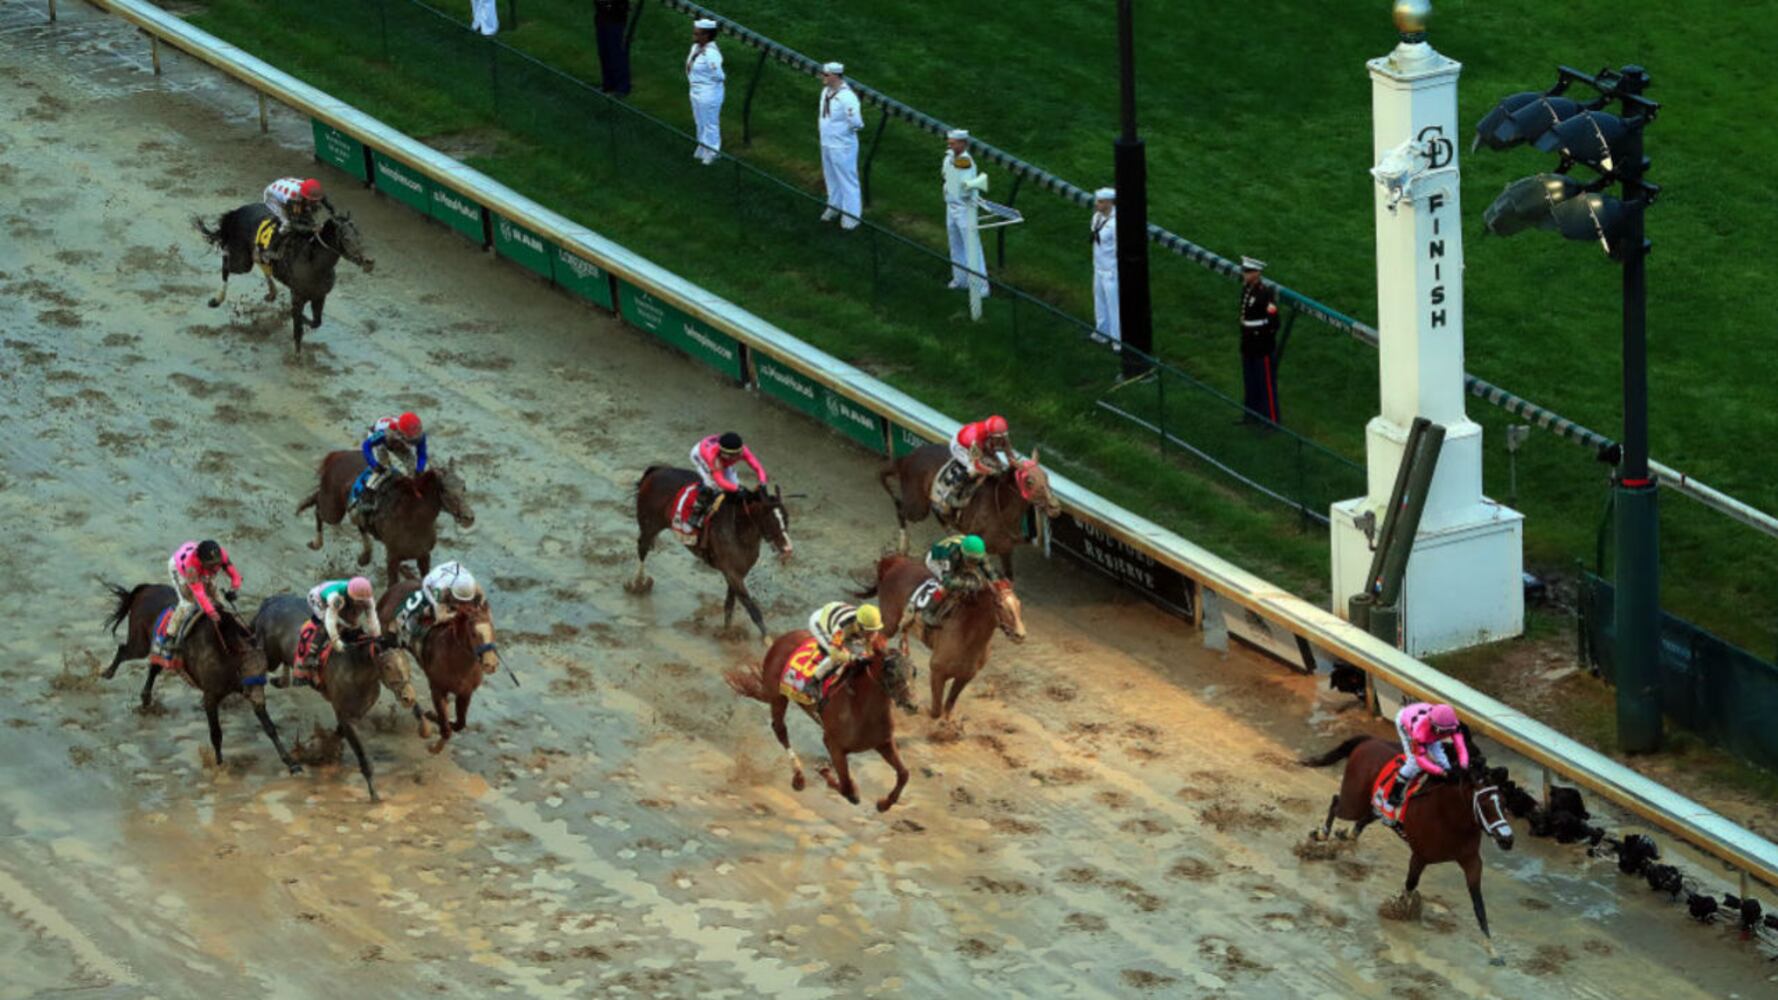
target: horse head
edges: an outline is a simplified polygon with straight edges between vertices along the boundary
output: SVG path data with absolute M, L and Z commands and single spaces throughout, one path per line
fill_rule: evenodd
M 371 653 L 378 668 L 380 681 L 399 701 L 404 708 L 411 708 L 417 703 L 417 694 L 411 680 L 410 658 L 391 643 L 386 645 L 379 641 L 373 641 L 370 647 Z
M 793 553 L 793 544 L 788 531 L 789 515 L 783 501 L 781 487 L 774 487 L 769 493 L 763 486 L 751 491 L 743 491 L 742 507 L 754 524 L 779 555 L 781 561 L 788 561 Z
M 479 661 L 484 676 L 491 676 L 497 672 L 500 665 L 495 634 L 491 619 L 491 608 L 485 602 L 472 605 L 462 605 L 450 623 L 452 627 L 466 630 L 468 641 Z
M 454 459 L 439 467 L 429 470 L 427 474 L 437 485 L 441 507 L 465 528 L 474 527 L 475 514 L 467 498 L 466 488 L 462 477 L 454 471 Z
M 341 212 L 330 217 L 320 230 L 320 238 L 323 244 L 334 250 L 367 273 L 374 269 L 375 261 L 365 253 L 362 236 L 348 212 Z
M 1047 518 L 1054 518 L 1061 513 L 1060 505 L 1051 491 L 1047 473 L 1039 463 L 1039 449 L 1034 448 L 1030 457 L 1020 460 L 1014 470 L 1014 480 L 1022 499 L 1036 508 Z
M 1022 643 L 1026 637 L 1026 630 L 1022 617 L 1022 604 L 1014 591 L 1010 581 L 1002 580 L 996 583 L 993 589 L 998 627 L 1014 643 Z
M 917 675 L 917 668 L 912 659 L 904 656 L 897 650 L 886 645 L 875 651 L 870 670 L 894 703 L 908 713 L 912 714 L 918 710 L 912 694 L 912 684 Z
M 1490 781 L 1485 762 L 1479 752 L 1475 753 L 1460 785 L 1471 797 L 1473 815 L 1481 828 L 1503 851 L 1511 851 L 1514 841 L 1514 835 L 1499 787 Z

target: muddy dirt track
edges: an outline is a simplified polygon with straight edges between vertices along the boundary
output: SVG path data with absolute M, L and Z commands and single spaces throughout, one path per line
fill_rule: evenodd
M 949 730 L 909 721 L 902 744 L 914 777 L 900 807 L 883 817 L 816 787 L 794 794 L 762 706 L 733 697 L 718 672 L 761 651 L 744 633 L 721 634 L 717 579 L 663 541 L 649 598 L 624 594 L 634 543 L 627 495 L 641 466 L 676 459 L 710 429 L 742 428 L 787 489 L 811 494 L 792 508 L 798 562 L 756 571 L 756 592 L 778 630 L 849 587 L 894 533 L 871 459 L 332 174 L 335 201 L 356 213 L 379 265 L 370 277 L 347 269 L 302 362 L 291 361 L 287 317 L 240 280 L 223 310 L 206 309 L 217 263 L 187 221 L 249 200 L 270 177 L 309 170 L 306 121 L 279 114 L 272 137 L 257 134 L 251 98 L 177 57 L 155 81 L 140 37 L 76 4 L 53 29 L 35 4 L 0 3 L 0 385 L 4 403 L 0 578 L 9 581 L 0 743 L 0 996 L 528 995 L 533 996 L 1723 996 L 1772 990 L 1764 957 L 1720 928 L 1699 927 L 1603 862 L 1521 836 L 1517 852 L 1488 851 L 1485 886 L 1506 969 L 1486 966 L 1457 869 L 1429 871 L 1426 916 L 1411 924 L 1379 921 L 1375 907 L 1399 886 L 1407 851 L 1380 828 L 1338 861 L 1301 862 L 1291 848 L 1321 816 L 1336 776 L 1286 765 L 1367 723 L 1349 703 L 1249 652 L 1207 653 L 1176 623 L 1093 579 L 1021 554 L 1031 643 L 999 647 Z M 404 720 L 368 732 L 386 803 L 373 807 L 350 764 L 287 777 L 238 699 L 224 712 L 226 766 L 211 766 L 196 692 L 164 681 L 153 711 L 135 711 L 141 663 L 103 685 L 93 676 L 112 651 L 98 578 L 156 581 L 172 544 L 203 535 L 224 540 L 248 579 L 242 605 L 349 570 L 353 546 L 340 535 L 315 554 L 294 508 L 321 452 L 353 444 L 366 420 L 408 406 L 426 415 L 436 457 L 456 460 L 469 479 L 479 520 L 471 533 L 448 526 L 439 554 L 462 557 L 489 584 L 504 648 L 525 686 L 500 678 L 475 701 L 470 729 L 434 758 Z M 273 718 L 317 757 L 324 704 L 313 693 L 271 691 Z M 867 801 L 889 787 L 888 769 L 861 757 L 856 772 Z M 806 758 L 820 756 L 815 727 L 797 716 L 791 733 Z

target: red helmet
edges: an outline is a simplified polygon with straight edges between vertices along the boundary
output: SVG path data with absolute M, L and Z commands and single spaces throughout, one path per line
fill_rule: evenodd
M 298 193 L 303 199 L 319 201 L 323 196 L 322 186 L 317 179 L 310 178 L 302 181 L 299 187 Z
M 420 418 L 414 412 L 404 412 L 395 420 L 395 427 L 402 436 L 411 439 L 416 439 L 422 435 L 422 424 Z
M 1009 425 L 1005 418 L 999 415 L 991 415 L 984 422 L 986 432 L 991 435 L 1003 435 L 1009 432 Z

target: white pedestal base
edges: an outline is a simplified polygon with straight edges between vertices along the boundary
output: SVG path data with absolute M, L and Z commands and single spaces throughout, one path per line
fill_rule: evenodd
M 1484 499 L 1460 517 L 1446 516 L 1441 525 L 1420 530 L 1407 566 L 1402 601 L 1403 649 L 1414 656 L 1450 651 L 1521 635 L 1524 623 L 1522 556 L 1522 513 Z M 1367 497 L 1335 503 L 1331 509 L 1333 611 L 1344 619 L 1349 598 L 1363 591 L 1372 558 L 1368 541 L 1354 520 L 1367 509 Z

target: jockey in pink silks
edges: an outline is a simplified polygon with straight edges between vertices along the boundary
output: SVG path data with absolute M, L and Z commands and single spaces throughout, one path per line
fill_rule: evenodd
M 760 487 L 767 485 L 768 478 L 763 466 L 742 440 L 739 434 L 731 431 L 720 435 L 711 435 L 700 440 L 690 452 L 690 459 L 702 485 L 691 519 L 694 526 L 700 525 L 718 493 L 732 493 L 743 488 L 732 472 L 734 466 L 744 463 L 751 469 Z
M 178 596 L 178 601 L 167 623 L 168 648 L 174 645 L 194 612 L 199 610 L 213 621 L 219 621 L 219 614 L 210 591 L 217 573 L 225 571 L 231 587 L 226 593 L 231 602 L 242 585 L 242 578 L 224 549 L 214 540 L 184 542 L 168 559 L 169 578 Z
M 1469 752 L 1459 726 L 1456 710 L 1448 704 L 1410 703 L 1401 709 L 1396 718 L 1396 726 L 1406 759 L 1399 771 L 1386 800 L 1391 808 L 1400 807 L 1406 787 L 1423 772 L 1439 777 L 1451 771 L 1451 763 L 1446 755 L 1444 744 L 1448 741 L 1456 746 L 1458 768 L 1467 769 L 1469 765 Z

